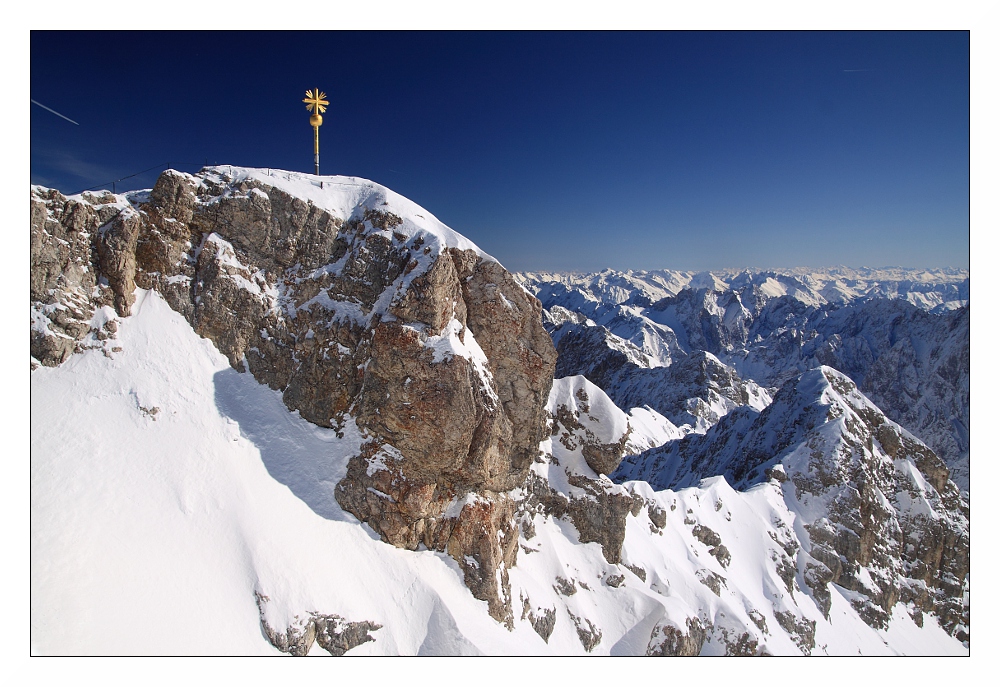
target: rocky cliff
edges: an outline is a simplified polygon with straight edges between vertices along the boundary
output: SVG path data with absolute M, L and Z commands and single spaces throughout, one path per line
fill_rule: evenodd
M 497 619 L 510 625 L 512 614 L 506 571 L 516 563 L 518 531 L 510 491 L 523 484 L 547 427 L 546 403 L 552 382 L 556 351 L 541 324 L 541 306 L 496 261 L 411 202 L 378 185 L 359 179 L 220 167 L 189 175 L 167 170 L 149 192 L 114 196 L 108 193 L 67 198 L 56 191 L 33 187 L 31 206 L 31 365 L 58 365 L 75 351 L 98 347 L 113 355 L 116 319 L 129 315 L 135 288 L 155 289 L 236 367 L 282 393 L 286 406 L 317 425 L 339 430 L 354 422 L 363 438 L 335 494 L 340 504 L 395 546 L 447 551 L 464 571 L 466 584 Z

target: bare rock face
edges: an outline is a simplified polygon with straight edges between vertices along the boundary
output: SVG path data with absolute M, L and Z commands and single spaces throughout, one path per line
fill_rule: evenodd
M 142 221 L 137 212 L 122 212 L 98 231 L 96 242 L 100 271 L 106 278 L 113 294 L 115 311 L 126 317 L 131 313 L 131 307 L 135 299 L 134 292 L 135 288 L 136 260 L 135 252 Z
M 706 630 L 698 618 L 690 618 L 687 622 L 686 631 L 667 623 L 658 624 L 653 630 L 646 651 L 647 656 L 698 656 L 706 639 Z
M 462 565 L 467 584 L 476 596 L 488 602 L 492 616 L 510 625 L 513 619 L 506 571 L 516 562 L 517 540 L 514 503 L 503 494 L 523 484 L 539 441 L 544 435 L 544 404 L 554 363 L 554 350 L 540 323 L 540 305 L 495 263 L 483 261 L 472 251 L 443 251 L 424 278 L 415 280 L 415 297 L 406 297 L 391 312 L 401 320 L 385 323 L 374 331 L 357 412 L 358 425 L 379 438 L 379 447 L 392 446 L 390 453 L 362 455 L 351 461 L 346 478 L 337 487 L 337 498 L 343 507 L 371 525 L 393 544 L 413 549 L 420 545 L 447 551 Z M 445 353 L 441 350 L 469 351 L 469 357 Z M 426 317 L 426 323 L 409 317 Z
M 771 656 L 764 643 L 760 627 L 754 628 L 728 618 L 723 613 L 715 616 L 715 623 L 704 616 L 685 619 L 686 630 L 665 619 L 654 626 L 646 650 L 646 656 L 699 656 L 707 644 L 714 645 L 708 654 L 722 654 L 726 656 Z M 809 654 L 814 645 L 811 633 L 803 640 L 798 633 L 792 635 L 805 655 Z M 812 631 L 814 624 L 806 627 Z
M 332 656 L 342 656 L 348 651 L 364 643 L 376 641 L 369 633 L 381 629 L 382 625 L 368 621 L 348 621 L 337 614 L 326 614 L 312 613 L 305 619 L 300 618 L 284 630 L 274 629 L 265 618 L 265 607 L 270 598 L 257 592 L 256 598 L 261 621 L 261 627 L 269 642 L 280 651 L 296 656 L 306 656 L 315 642 Z
M 58 366 L 75 352 L 90 348 L 104 348 L 116 331 L 115 315 L 127 315 L 129 303 L 114 291 L 114 286 L 128 270 L 128 264 L 112 264 L 106 246 L 129 241 L 128 237 L 137 225 L 137 215 L 123 198 L 109 194 L 85 194 L 78 199 L 68 199 L 57 191 L 36 187 L 32 189 L 30 221 L 31 263 L 30 279 L 31 317 L 31 351 L 32 365 Z M 102 266 L 107 266 L 109 270 L 102 280 Z
M 779 612 L 775 611 L 775 616 L 781 628 L 786 631 L 797 645 L 798 645 L 805 655 L 810 655 L 812 650 L 815 646 L 815 621 L 805 619 L 791 612 Z
M 724 568 L 728 567 L 731 560 L 731 556 L 727 548 L 722 542 L 720 535 L 713 530 L 705 526 L 699 524 L 694 526 L 691 533 L 700 541 L 709 548 L 709 554 L 717 558 Z
M 639 514 L 644 502 L 642 498 L 611 482 L 607 478 L 595 479 L 567 471 L 567 480 L 570 486 L 570 493 L 566 494 L 554 489 L 549 481 L 535 474 L 531 475 L 526 485 L 527 497 L 519 504 L 521 512 L 540 513 L 553 518 L 565 518 L 572 522 L 577 531 L 581 543 L 599 543 L 605 559 L 610 563 L 621 563 L 627 516 Z M 553 460 L 549 455 L 545 460 Z
M 516 563 L 518 531 L 511 491 L 523 485 L 540 441 L 546 436 L 546 408 L 557 354 L 541 323 L 541 306 L 503 268 L 408 201 L 370 182 L 347 178 L 324 182 L 335 200 L 328 204 L 314 177 L 279 172 L 275 178 L 251 170 L 206 169 L 194 176 L 167 170 L 149 193 L 72 199 L 36 186 L 32 193 L 32 365 L 57 365 L 97 335 L 94 327 L 130 313 L 135 287 L 156 290 L 239 369 L 282 392 L 285 404 L 313 423 L 341 430 L 352 417 L 364 438 L 335 494 L 342 507 L 364 521 L 392 545 L 446 551 L 460 564 L 473 595 L 487 602 L 492 617 L 511 626 L 513 617 L 506 571 Z M 114 313 L 95 319 L 96 309 L 113 305 Z
M 550 636 L 554 628 L 556 620 L 556 608 L 549 608 L 537 607 L 532 605 L 530 599 L 527 595 L 522 595 L 522 620 L 527 619 L 537 634 L 547 643 Z
M 579 639 L 582 645 L 587 652 L 591 652 L 601 641 L 603 634 L 601 630 L 592 623 L 589 619 L 577 616 L 567 609 L 568 614 L 575 627 Z

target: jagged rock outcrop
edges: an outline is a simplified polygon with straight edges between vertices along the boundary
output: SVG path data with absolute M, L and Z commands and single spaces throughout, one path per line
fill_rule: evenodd
M 374 459 L 361 455 L 350 463 L 347 476 L 337 487 L 337 499 L 348 510 L 377 528 L 393 544 L 414 548 L 420 544 L 450 552 L 464 569 L 467 584 L 477 597 L 486 599 L 495 618 L 512 619 L 506 571 L 516 563 L 517 535 L 513 502 L 503 494 L 523 484 L 542 433 L 545 409 L 539 402 L 550 386 L 555 353 L 540 323 L 540 306 L 495 263 L 483 261 L 471 251 L 443 252 L 422 282 L 415 279 L 417 296 L 390 310 L 399 320 L 382 324 L 373 335 L 361 400 L 357 407 L 358 424 L 392 448 L 392 454 Z M 495 584 L 498 570 L 502 584 Z M 474 492 L 479 498 L 466 500 Z
M 556 618 L 556 608 L 550 608 L 536 607 L 532 605 L 529 596 L 522 596 L 522 620 L 528 620 L 536 633 L 547 643 L 555 626 Z
M 713 623 L 703 618 L 696 617 L 685 620 L 686 630 L 668 621 L 661 621 L 654 626 L 646 650 L 646 656 L 699 656 L 706 644 L 714 644 L 715 651 L 721 650 L 721 655 L 730 656 L 757 656 L 770 655 L 763 646 L 758 633 L 752 628 L 746 628 L 720 617 L 720 623 Z M 808 648 L 803 652 L 808 654 Z
M 255 595 L 262 629 L 269 642 L 280 651 L 296 656 L 306 656 L 315 642 L 332 656 L 342 656 L 348 651 L 364 643 L 377 641 L 370 633 L 381 629 L 382 625 L 369 621 L 349 621 L 336 614 L 311 613 L 305 618 L 300 618 L 284 630 L 271 627 L 266 618 L 266 605 L 270 601 L 269 597 L 258 592 Z
M 603 637 L 602 631 L 597 627 L 587 618 L 578 616 L 567 610 L 568 615 L 573 623 L 582 646 L 584 647 L 585 651 L 590 652 L 600 643 Z
M 646 656 L 699 656 L 706 638 L 705 630 L 698 618 L 692 618 L 687 621 L 686 631 L 668 623 L 660 623 L 653 629 L 646 652 Z
M 32 190 L 30 220 L 31 264 L 30 276 L 31 328 L 30 346 L 32 365 L 59 365 L 76 351 L 98 347 L 110 351 L 116 328 L 115 317 L 127 315 L 130 302 L 121 294 L 122 280 L 128 278 L 129 258 L 116 259 L 115 246 L 127 245 L 137 225 L 137 214 L 123 198 L 109 193 L 84 195 L 77 199 L 69 199 L 57 191 L 38 187 Z
M 541 322 L 541 306 L 497 263 L 408 200 L 365 180 L 209 168 L 194 176 L 167 170 L 149 193 L 70 199 L 38 187 L 32 193 L 32 364 L 57 365 L 113 317 L 95 318 L 95 309 L 111 304 L 119 317 L 129 315 L 134 288 L 155 289 L 239 369 L 282 392 L 285 404 L 313 423 L 340 430 L 352 419 L 364 438 L 335 492 L 340 504 L 396 546 L 445 550 L 462 566 L 468 586 L 500 622 L 513 622 L 506 572 L 517 561 L 517 522 L 509 492 L 523 484 L 547 425 L 545 409 L 557 355 Z
M 520 511 L 530 515 L 536 513 L 553 518 L 566 518 L 576 527 L 580 543 L 599 543 L 604 557 L 610 563 L 622 563 L 622 547 L 624 542 L 627 516 L 638 514 L 644 503 L 641 498 L 604 478 L 598 479 L 589 478 L 566 469 L 568 493 L 553 488 L 547 479 L 536 474 L 531 474 L 526 485 L 526 497 L 519 505 Z M 543 464 L 549 465 L 553 458 L 547 455 Z

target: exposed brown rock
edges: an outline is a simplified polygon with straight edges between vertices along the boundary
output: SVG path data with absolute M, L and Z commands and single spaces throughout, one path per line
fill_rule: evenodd
M 599 644 L 602 638 L 602 631 L 587 618 L 577 616 L 567 609 L 567 611 L 576 629 L 578 637 L 585 650 L 590 653 L 595 646 Z
M 587 485 L 589 497 L 571 499 L 569 503 L 568 514 L 580 534 L 580 542 L 597 542 L 601 544 L 605 559 L 610 563 L 619 563 L 625 535 L 626 518 L 632 511 L 636 497 L 628 493 L 620 487 L 576 476 L 570 478 L 576 486 Z
M 835 576 L 828 566 L 821 563 L 816 564 L 807 564 L 803 577 L 812 592 L 813 597 L 816 601 L 818 606 L 826 618 L 829 619 L 829 613 L 831 605 L 831 595 L 828 584 L 834 580 Z
M 810 655 L 812 650 L 815 646 L 815 621 L 799 616 L 790 611 L 783 612 L 775 611 L 775 617 L 782 629 L 790 635 L 792 639 L 799 647 L 805 655 Z
M 556 608 L 552 608 L 532 607 L 529 597 L 525 594 L 522 598 L 522 620 L 527 619 L 537 634 L 547 643 L 550 636 L 554 628 L 556 620 Z
M 337 615 L 328 615 L 313 613 L 304 621 L 289 627 L 282 631 L 272 628 L 264 618 L 264 606 L 270 599 L 266 596 L 256 592 L 256 598 L 261 620 L 261 627 L 269 642 L 280 651 L 296 656 L 307 656 L 314 642 L 333 656 L 341 656 L 351 649 L 363 643 L 377 641 L 368 633 L 381 629 L 382 625 L 368 621 L 351 622 Z
M 749 632 L 735 632 L 725 628 L 716 628 L 716 636 L 725 647 L 725 656 L 740 656 L 744 657 L 764 655 L 758 647 L 758 640 Z
M 647 576 L 646 569 L 640 566 L 626 564 L 622 564 L 645 583 Z
M 666 525 L 666 511 L 651 501 L 647 506 L 648 517 L 649 517 L 652 524 L 658 529 L 663 529 Z
M 646 651 L 646 656 L 695 656 L 699 655 L 706 638 L 706 629 L 698 618 L 688 618 L 687 623 L 687 633 L 670 624 L 662 623 L 656 625 L 653 630 Z
M 710 589 L 716 596 L 720 596 L 722 588 L 726 582 L 725 578 L 713 572 L 706 569 L 700 569 L 696 571 L 696 576 L 700 582 Z
M 709 548 L 709 553 L 718 559 L 720 563 L 723 567 L 728 567 L 731 559 L 731 556 L 727 548 L 722 543 L 721 537 L 714 530 L 702 525 L 695 525 L 692 529 L 692 534 L 700 541 Z
M 135 251 L 141 227 L 141 218 L 135 211 L 120 212 L 114 219 L 98 231 L 96 243 L 101 272 L 107 279 L 114 296 L 114 308 L 120 316 L 127 316 L 131 314 L 131 306 L 134 302 L 136 263 Z
M 487 498 L 463 507 L 447 545 L 447 552 L 458 561 L 464 572 L 465 583 L 475 597 L 487 601 L 490 615 L 513 629 L 513 617 L 511 605 L 508 571 L 516 562 L 518 533 L 514 517 L 515 504 L 500 494 L 491 499 Z
M 557 575 L 555 579 L 556 584 L 552 586 L 556 592 L 567 597 L 576 594 L 577 590 L 575 582 Z
M 451 249 L 450 253 L 455 261 L 466 307 L 468 327 L 476 333 L 476 338 L 489 360 L 497 394 L 504 412 L 511 422 L 510 464 L 513 470 L 526 470 L 537 452 L 538 443 L 544 438 L 547 418 L 545 407 L 551 387 L 556 358 L 555 349 L 548 334 L 541 324 L 541 303 L 521 287 L 512 276 L 497 263 L 479 259 L 474 252 Z M 516 481 L 524 481 L 522 473 Z
M 605 582 L 608 586 L 616 588 L 620 587 L 625 581 L 624 575 L 612 574 L 605 577 Z
M 47 366 L 59 365 L 75 352 L 87 348 L 103 347 L 96 335 L 103 327 L 94 328 L 91 323 L 97 308 L 114 303 L 113 295 L 105 283 L 100 282 L 99 260 L 96 244 L 98 232 L 115 219 L 121 211 L 121 207 L 103 201 L 116 198 L 110 195 L 87 196 L 82 200 L 70 200 L 55 190 L 33 190 L 31 197 L 30 228 L 31 259 L 30 280 L 31 318 L 30 350 L 32 358 Z M 109 327 L 103 333 L 104 340 L 114 336 Z
M 529 474 L 525 484 L 527 495 L 520 505 L 521 509 L 527 512 L 540 511 L 553 518 L 567 517 L 577 529 L 581 543 L 598 542 L 601 546 L 604 557 L 610 563 L 621 563 L 621 555 L 625 534 L 626 517 L 630 514 L 636 515 L 644 502 L 641 497 L 630 493 L 622 487 L 605 480 L 596 480 L 573 473 L 566 473 L 570 484 L 585 490 L 581 496 L 569 497 L 551 488 L 548 482 L 534 474 Z

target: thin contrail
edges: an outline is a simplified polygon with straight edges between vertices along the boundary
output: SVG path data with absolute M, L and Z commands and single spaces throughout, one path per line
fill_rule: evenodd
M 38 102 L 31 99 L 31 102 L 64 119 L 76 125 L 79 125 L 79 123 L 44 105 Z
M 865 72 L 872 71 L 871 69 L 844 69 L 843 72 Z

